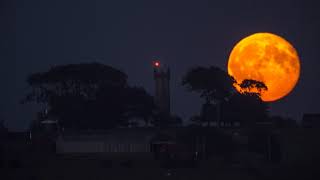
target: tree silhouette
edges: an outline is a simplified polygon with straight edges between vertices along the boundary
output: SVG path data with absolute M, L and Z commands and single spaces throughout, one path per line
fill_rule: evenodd
M 201 115 L 195 119 L 199 125 L 199 122 L 206 122 L 209 127 L 211 119 L 215 118 L 219 121 L 221 119 L 226 122 L 240 122 L 244 125 L 251 125 L 258 121 L 265 121 L 268 116 L 268 105 L 261 100 L 261 93 L 268 90 L 267 86 L 263 83 L 255 80 L 247 79 L 243 80 L 240 84 L 236 84 L 236 81 L 225 72 L 219 68 L 215 67 L 203 68 L 205 67 L 197 67 L 190 70 L 183 79 L 182 84 L 190 91 L 194 91 L 200 93 L 200 97 L 204 98 L 205 102 L 203 105 Z M 234 85 L 239 86 L 240 88 L 240 93 L 234 89 Z
M 248 94 L 255 94 L 259 96 L 260 97 L 261 97 L 261 93 L 268 90 L 267 86 L 262 82 L 254 80 L 248 79 L 246 79 L 242 81 L 240 85 L 239 85 L 241 89 L 241 93 Z
M 239 122 L 244 126 L 249 126 L 253 125 L 257 122 L 262 122 L 267 120 L 268 116 L 268 105 L 264 102 L 261 99 L 256 93 L 248 93 L 242 94 L 237 92 L 232 95 L 228 101 L 224 102 L 222 110 L 222 114 L 224 121 L 229 122 Z
M 235 82 L 233 78 L 229 76 L 226 72 L 217 67 L 213 66 L 212 66 L 208 68 L 202 67 L 198 67 L 194 68 L 187 72 L 187 74 L 183 77 L 182 84 L 184 86 L 190 91 L 193 91 L 199 93 L 201 98 L 204 98 L 207 103 L 216 103 L 219 101 L 223 101 L 223 100 L 231 95 L 234 89 L 232 85 Z
M 217 67 L 212 66 L 208 68 L 202 67 L 198 67 L 194 68 L 187 72 L 187 74 L 183 77 L 182 84 L 184 86 L 190 91 L 193 91 L 199 93 L 201 98 L 205 98 L 205 102 L 203 106 L 203 112 L 206 113 L 210 111 L 216 107 L 217 115 L 217 120 L 219 120 L 220 110 L 220 104 L 224 101 L 231 96 L 234 90 L 233 85 L 235 82 L 233 78 L 229 76 L 226 72 Z M 209 127 L 212 116 L 206 118 L 205 119 L 206 115 L 201 119 L 207 122 L 207 126 Z
M 244 79 L 239 86 L 241 88 L 240 92 L 236 92 L 232 95 L 228 101 L 224 103 L 223 114 L 225 121 L 233 122 L 236 121 L 241 122 L 245 126 L 249 126 L 254 124 L 258 122 L 266 121 L 268 117 L 268 103 L 261 101 L 261 93 L 268 90 L 267 86 L 262 82 L 254 80 L 248 79 Z
M 47 117 L 58 119 L 60 124 L 64 127 L 68 128 L 87 129 L 105 129 L 127 124 L 128 119 L 127 115 L 129 111 L 138 111 L 148 113 L 148 109 L 131 108 L 135 106 L 136 108 L 139 104 L 146 108 L 151 103 L 150 98 L 142 89 L 128 87 L 126 74 L 112 67 L 106 65 L 95 63 L 87 63 L 85 64 L 74 64 L 57 66 L 52 68 L 46 72 L 33 74 L 28 77 L 27 81 L 31 87 L 31 92 L 27 94 L 23 102 L 36 102 L 46 105 L 45 113 L 40 111 L 40 117 L 49 118 Z
M 49 71 L 41 73 L 35 73 L 30 75 L 27 79 L 28 84 L 32 87 L 32 92 L 27 95 L 24 101 L 34 101 L 40 103 L 51 103 L 52 97 L 67 95 L 80 96 L 87 99 L 94 98 L 96 97 L 96 93 L 102 88 L 106 87 L 111 88 L 123 88 L 127 86 L 127 75 L 120 71 L 109 66 L 97 63 L 86 63 L 84 64 L 74 64 L 64 65 L 52 67 Z
M 128 105 L 128 110 L 127 117 L 130 118 L 138 118 L 142 119 L 145 125 L 146 126 L 150 126 L 152 123 L 152 119 L 156 118 L 155 117 L 155 111 L 156 107 L 154 102 L 154 98 L 146 92 L 144 88 L 138 87 L 131 87 L 133 88 L 129 88 L 125 98 L 127 99 Z

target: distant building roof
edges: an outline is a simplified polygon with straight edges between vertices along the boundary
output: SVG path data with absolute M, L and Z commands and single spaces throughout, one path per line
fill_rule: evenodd
M 56 124 L 59 122 L 56 120 L 48 120 L 50 119 L 42 121 L 41 120 L 41 124 Z
M 187 130 L 186 128 L 173 128 L 161 129 L 149 127 L 150 128 L 144 128 L 138 127 L 140 128 L 119 128 L 108 130 L 98 130 L 76 131 L 72 131 L 68 130 L 61 133 L 58 140 L 69 141 L 102 141 L 110 143 L 137 143 L 143 143 L 159 141 L 165 142 L 174 141 L 178 133 Z
M 302 124 L 303 127 L 320 127 L 320 114 L 316 113 L 312 114 L 311 113 L 309 114 L 305 114 L 303 115 Z
M 60 139 L 60 140 L 67 141 L 102 141 L 110 143 L 130 143 L 128 142 L 135 143 L 144 143 L 150 141 L 153 136 L 154 136 L 155 132 L 155 131 L 151 129 L 141 128 L 122 128 L 124 129 L 119 128 L 121 129 L 117 129 L 106 131 L 98 131 L 90 130 L 92 131 L 72 132 L 65 132 L 61 134 Z

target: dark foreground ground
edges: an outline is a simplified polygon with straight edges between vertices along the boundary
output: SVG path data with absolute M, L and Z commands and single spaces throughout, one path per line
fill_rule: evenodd
M 242 169 L 223 168 L 213 169 L 177 169 L 169 171 L 165 169 L 155 168 L 133 168 L 131 169 L 115 168 L 106 169 L 102 168 L 70 168 L 57 168 L 53 169 L 45 168 L 31 168 L 9 169 L 3 169 L 1 173 L 1 179 L 10 180 L 83 180 L 88 180 L 125 179 L 150 179 L 159 180 L 163 179 L 190 180 L 210 180 L 214 179 L 223 180 L 241 179 L 250 180 L 279 179 L 312 179 L 316 180 L 320 177 L 310 174 L 306 174 L 297 176 L 293 175 L 282 175 L 270 174 L 267 176 L 260 175 L 253 171 Z
M 227 163 L 222 160 L 215 159 L 199 161 L 196 167 L 184 168 L 167 168 L 159 166 L 159 161 L 151 160 L 144 160 L 134 159 L 133 163 L 130 167 L 119 158 L 115 163 L 105 158 L 93 156 L 65 156 L 35 154 L 29 157 L 26 157 L 24 161 L 11 161 L 10 167 L 5 167 L 1 168 L 0 180 L 5 180 L 91 180 L 107 180 L 111 179 L 120 180 L 124 179 L 141 180 L 147 179 L 154 180 L 168 179 L 183 180 L 210 180 L 214 179 L 221 180 L 233 180 L 238 179 L 253 180 L 300 179 L 306 180 L 310 179 L 315 180 L 320 179 L 319 172 L 320 166 L 313 162 L 306 165 L 301 164 L 293 166 L 288 165 L 284 166 L 277 164 L 271 164 L 265 163 L 257 165 L 245 163 Z
M 208 179 L 248 179 L 258 179 L 254 177 L 243 172 L 240 172 L 236 170 L 222 171 L 213 170 L 197 169 L 177 169 L 169 172 L 164 169 L 146 168 L 125 169 L 115 168 L 110 169 L 92 168 L 81 169 L 73 168 L 69 168 L 65 169 L 61 168 L 57 169 L 49 169 L 45 168 L 33 169 L 24 168 L 15 170 L 12 169 L 8 171 L 4 179 L 11 179 L 42 180 L 60 180 L 64 179 L 73 180 L 94 180 L 117 179 L 152 179 L 156 180 L 165 179 L 182 179 L 186 180 L 201 179 L 207 180 Z
M 218 155 L 214 155 L 210 158 L 198 161 L 195 165 L 190 167 L 190 162 L 179 162 L 177 167 L 167 164 L 163 167 L 163 162 L 154 159 L 152 153 L 142 154 L 123 154 L 119 153 L 111 154 L 68 154 L 60 155 L 53 152 L 48 152 L 41 150 L 30 150 L 29 146 L 18 142 L 13 142 L 8 145 L 1 154 L 0 171 L 0 180 L 107 180 L 111 179 L 120 180 L 142 180 L 146 179 L 155 180 L 165 179 L 186 180 L 242 180 L 240 179 L 250 180 L 320 180 L 320 146 L 318 137 L 320 137 L 320 129 L 307 129 L 297 130 L 295 129 L 288 132 L 282 131 L 284 135 L 281 139 L 281 152 L 282 156 L 281 160 L 275 163 L 262 158 L 256 154 L 246 152 L 238 154 L 233 154 L 225 159 Z

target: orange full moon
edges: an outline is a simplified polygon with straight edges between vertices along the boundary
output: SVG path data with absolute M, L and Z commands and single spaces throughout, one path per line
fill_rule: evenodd
M 261 97 L 263 101 L 275 101 L 289 94 L 295 86 L 300 76 L 300 61 L 296 50 L 290 43 L 283 38 L 277 35 L 269 33 L 256 33 L 245 38 L 236 44 L 231 53 L 228 62 L 228 71 L 229 75 L 233 76 L 238 83 L 234 85 L 239 92 L 241 90 L 239 85 L 243 80 L 248 79 L 254 80 L 262 82 L 267 86 L 268 90 L 261 93 Z M 250 92 L 255 92 L 257 91 L 251 88 Z

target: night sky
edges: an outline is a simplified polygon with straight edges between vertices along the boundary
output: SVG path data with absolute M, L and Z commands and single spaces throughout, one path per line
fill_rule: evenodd
M 153 56 L 159 56 L 164 63 L 169 65 L 172 71 L 172 112 L 180 115 L 185 121 L 192 115 L 199 113 L 201 101 L 197 95 L 186 91 L 181 85 L 181 79 L 188 69 L 196 65 L 208 66 L 215 65 L 226 70 L 228 56 L 233 46 L 242 38 L 256 32 L 271 32 L 282 36 L 294 45 L 298 52 L 301 60 L 301 74 L 298 84 L 291 94 L 285 98 L 272 104 L 271 113 L 301 119 L 303 112 L 320 112 L 318 105 L 320 101 L 319 66 L 320 34 L 320 8 L 316 1 L 271 0 L 263 1 L 251 0 L 195 1 L 191 2 L 183 1 L 151 1 L 139 2 L 135 0 L 120 1 L 100 0 L 56 0 L 52 1 L 36 0 L 15 1 L 11 0 L 0 0 L 0 58 L 1 62 L 0 71 L 0 76 L 2 84 L 0 92 L 1 98 L 0 118 L 5 120 L 5 124 L 12 130 L 23 130 L 34 117 L 38 107 L 32 104 L 20 105 L 19 101 L 28 90 L 26 78 L 30 73 L 46 70 L 53 65 L 96 61 L 113 66 L 128 73 L 130 84 L 144 86 L 152 95 L 154 89 L 151 62 Z

